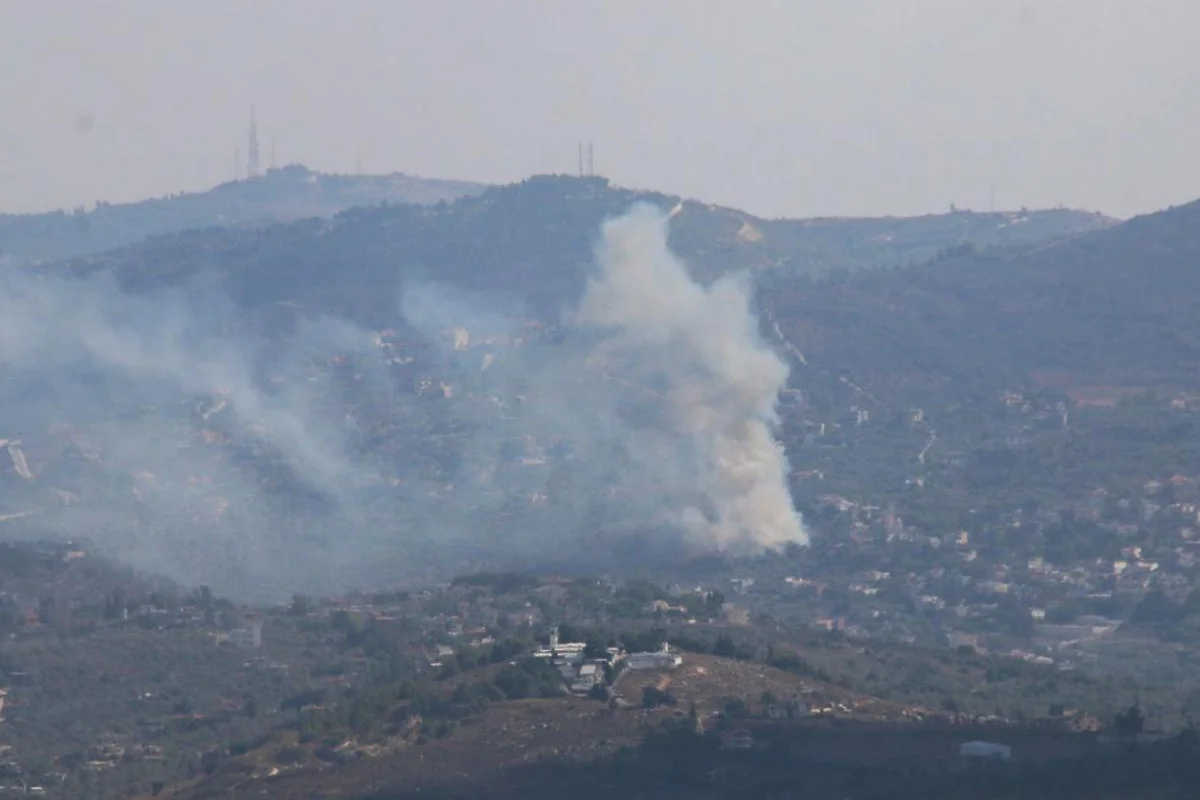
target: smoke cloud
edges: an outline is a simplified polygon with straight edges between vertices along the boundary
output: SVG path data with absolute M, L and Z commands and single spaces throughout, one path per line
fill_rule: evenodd
M 807 540 L 787 489 L 787 462 L 782 448 L 772 437 L 778 393 L 787 385 L 788 367 L 761 339 L 749 304 L 750 292 L 744 277 L 727 277 L 706 288 L 692 280 L 684 264 L 667 249 L 668 216 L 650 205 L 639 205 L 624 217 L 606 222 L 597 256 L 602 274 L 590 283 L 577 316 L 578 323 L 600 327 L 609 333 L 597 350 L 634 366 L 634 372 L 660 385 L 671 449 L 654 453 L 651 461 L 671 460 L 672 473 L 688 482 L 691 494 L 707 501 L 706 505 L 684 504 L 677 512 L 696 546 L 745 554 Z
M 502 298 L 430 281 L 412 265 L 397 265 L 405 277 L 392 328 L 380 332 L 282 303 L 251 309 L 237 306 L 210 274 L 175 289 L 135 293 L 102 276 L 79 278 L 10 270 L 0 291 L 0 395 L 7 410 L 0 434 L 12 464 L 0 471 L 0 538 L 73 538 L 144 570 L 248 599 L 279 599 L 293 592 L 329 592 L 434 579 L 471 568 L 616 568 L 652 549 L 658 559 L 714 552 L 744 555 L 807 539 L 787 491 L 787 459 L 774 439 L 776 395 L 787 381 L 787 367 L 760 339 L 743 278 L 700 286 L 667 248 L 668 219 L 646 205 L 603 225 L 593 276 L 580 298 L 566 298 L 560 321 L 528 318 L 517 288 Z

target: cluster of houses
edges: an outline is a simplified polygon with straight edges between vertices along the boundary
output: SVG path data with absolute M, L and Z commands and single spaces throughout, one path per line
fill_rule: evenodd
M 1117 492 L 1100 488 L 1058 508 L 1014 509 L 980 521 L 980 530 L 925 531 L 907 524 L 893 509 L 866 505 L 831 492 L 820 496 L 816 502 L 848 527 L 855 563 L 840 571 L 836 558 L 820 565 L 820 575 L 784 577 L 786 603 L 810 605 L 814 624 L 858 638 L 878 637 L 913 642 L 930 621 L 955 645 L 983 646 L 985 639 L 1007 652 L 1013 636 L 1029 639 L 1031 625 L 1038 652 L 1015 655 L 1042 663 L 1061 663 L 1058 651 L 1082 638 L 1093 640 L 1117 629 L 1118 621 L 1089 612 L 1090 608 L 1134 607 L 1151 592 L 1160 592 L 1178 606 L 1197 588 L 1196 569 L 1200 564 L 1200 479 L 1178 474 L 1144 483 L 1138 491 Z M 1037 555 L 997 553 L 996 541 L 1019 541 L 1068 523 L 1093 525 L 1110 551 L 1085 553 L 1068 562 Z M 841 595 L 861 596 L 864 600 L 840 617 L 830 617 L 821 596 L 831 589 Z M 907 556 L 907 569 L 897 569 L 897 551 Z M 1082 627 L 1067 631 L 1066 624 Z M 1010 613 L 1020 607 L 1025 614 Z
M 587 694 L 596 686 L 605 682 L 606 669 L 612 669 L 620 665 L 629 670 L 666 670 L 678 668 L 683 662 L 682 656 L 671 650 L 666 642 L 656 652 L 639 652 L 630 654 L 618 647 L 607 647 L 602 657 L 588 657 L 588 644 L 580 642 L 563 642 L 559 640 L 559 632 L 557 626 L 551 630 L 547 646 L 535 650 L 532 654 L 535 658 L 548 659 L 559 671 L 572 693 Z

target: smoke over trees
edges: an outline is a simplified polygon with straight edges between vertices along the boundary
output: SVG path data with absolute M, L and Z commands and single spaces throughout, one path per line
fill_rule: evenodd
M 5 512 L 33 512 L 0 533 L 82 538 L 137 567 L 237 594 L 286 596 L 297 589 L 324 590 L 418 579 L 470 564 L 496 566 L 621 562 L 624 536 L 635 535 L 661 558 L 688 552 L 751 553 L 806 538 L 787 491 L 785 456 L 773 437 L 775 397 L 788 378 L 786 365 L 760 340 L 746 285 L 735 277 L 700 286 L 667 247 L 667 217 L 648 205 L 603 225 L 593 277 L 581 298 L 566 303 L 562 324 L 526 318 L 519 285 L 504 294 L 430 282 L 406 264 L 391 330 L 367 330 L 349 320 L 279 303 L 249 313 L 204 275 L 182 286 L 134 293 L 102 275 L 78 279 L 15 271 L 0 293 L 0 387 L 8 412 L 1 438 L 21 441 L 33 478 L 4 477 Z

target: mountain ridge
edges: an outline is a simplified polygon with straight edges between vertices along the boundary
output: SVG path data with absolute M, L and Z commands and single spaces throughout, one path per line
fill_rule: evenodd
M 994 375 L 993 388 L 1006 382 L 1031 387 L 1047 382 L 1037 374 L 1062 373 L 1074 376 L 1055 384 L 1192 390 L 1199 386 L 1189 365 L 1200 363 L 1200 335 L 1192 322 L 1200 308 L 1191 299 L 1200 285 L 1192 265 L 1200 262 L 1200 205 L 1198 201 L 1057 242 L 1008 253 L 970 252 L 902 271 L 861 274 L 842 281 L 829 281 L 782 296 L 775 308 L 791 338 L 804 353 L 848 366 L 861 380 L 890 380 L 907 371 L 928 376 L 981 374 L 981 364 Z M 872 352 L 886 346 L 886 358 Z
M 442 280 L 469 280 L 473 288 L 504 289 L 523 279 L 537 296 L 534 303 L 544 313 L 556 313 L 563 302 L 576 299 L 592 257 L 592 248 L 600 223 L 641 201 L 672 210 L 671 243 L 701 281 L 742 270 L 821 275 L 830 270 L 917 264 L 959 247 L 1022 247 L 1105 228 L 1114 222 L 1100 215 L 1069 211 L 975 213 L 856 219 L 766 220 L 735 210 L 667 194 L 614 187 L 604 178 L 537 176 L 514 185 L 491 187 L 447 205 L 422 206 L 407 204 L 349 208 L 326 220 L 309 219 L 242 229 L 180 231 L 104 253 L 82 256 L 61 267 L 80 273 L 94 273 L 115 265 L 126 276 L 135 270 L 134 261 L 173 261 L 185 274 L 199 273 L 223 257 L 239 258 L 238 273 L 268 272 L 288 254 L 291 263 L 303 266 L 320 256 L 326 263 L 341 261 L 341 275 L 375 286 L 361 292 L 368 305 L 378 299 L 378 288 L 391 286 L 398 267 L 418 266 Z M 289 273 L 290 282 L 323 281 L 321 268 L 300 275 Z M 120 279 L 127 288 L 136 288 L 137 280 Z M 296 299 L 276 294 L 271 301 Z M 233 290 L 235 295 L 247 288 L 244 283 Z
M 193 229 L 290 221 L 311 217 L 328 217 L 353 206 L 392 202 L 432 204 L 480 192 L 485 185 L 466 181 L 423 178 L 402 173 L 382 175 L 342 175 L 317 173 L 298 164 L 270 169 L 260 177 L 224 182 L 204 191 L 181 193 L 127 203 L 98 202 L 92 210 L 55 211 L 27 214 L 0 214 L 0 256 L 16 263 L 43 263 L 121 247 L 148 237 L 167 235 Z
M 668 242 L 702 284 L 740 272 L 757 278 L 758 302 L 796 352 L 779 434 L 795 469 L 816 468 L 830 447 L 811 434 L 869 406 L 877 420 L 902 419 L 907 407 L 928 408 L 931 418 L 956 404 L 983 408 L 1003 388 L 1033 385 L 1031 373 L 1074 357 L 1071 341 L 1052 348 L 1045 321 L 1006 337 L 1013 301 L 1032 319 L 1054 307 L 1061 257 L 1124 249 L 1136 255 L 1145 227 L 1183 225 L 1174 217 L 1134 221 L 1046 248 L 1043 240 L 1009 239 L 1008 215 L 950 214 L 877 260 L 862 236 L 807 244 L 826 253 L 824 262 L 805 262 L 789 237 L 799 224 L 772 228 L 770 222 L 666 195 L 613 188 L 605 180 L 548 176 L 436 206 L 394 205 L 353 208 L 331 219 L 185 232 L 39 269 L 5 314 L 15 343 L 31 336 L 42 348 L 9 376 L 10 424 L 34 477 L 6 474 L 12 514 L 43 509 L 45 517 L 15 517 L 10 532 L 96 529 L 179 581 L 223 570 L 222 592 L 264 588 L 240 552 L 251 529 L 261 574 L 278 566 L 278 556 L 303 540 L 304 565 L 291 559 L 288 581 L 334 590 L 340 580 L 367 580 L 351 558 L 369 555 L 375 581 L 417 568 L 458 569 L 437 554 L 477 564 L 534 557 L 557 567 L 635 552 L 625 545 L 643 541 L 656 503 L 678 495 L 679 486 L 632 486 L 618 444 L 632 441 L 616 413 L 644 414 L 647 427 L 663 410 L 633 402 L 621 378 L 589 358 L 588 332 L 572 330 L 568 316 L 595 271 L 594 248 L 603 222 L 645 201 L 670 214 Z M 359 516 L 351 555 L 342 536 L 346 508 Z M 929 435 L 911 426 L 889 447 L 914 437 L 914 457 Z M 1131 354 L 1110 369 L 1159 369 Z M 1093 324 L 1085 310 L 1057 316 L 1078 326 Z M 60 330 L 35 324 L 45 318 L 77 319 Z M 665 534 L 655 540 L 669 557 L 678 540 Z M 37 372 L 49 356 L 59 359 L 49 380 Z M 819 490 L 792 479 L 793 498 Z M 933 255 L 914 268 L 898 266 L 919 253 Z M 1175 264 L 1178 248 L 1167 243 L 1163 263 Z M 874 269 L 838 269 L 846 263 L 875 264 Z M 104 361 L 79 371 L 79 357 Z M 909 468 L 872 457 L 895 473 Z M 886 402 L 861 403 L 856 391 Z

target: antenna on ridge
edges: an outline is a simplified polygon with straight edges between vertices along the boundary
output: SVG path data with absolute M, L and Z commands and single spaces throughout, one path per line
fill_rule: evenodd
M 594 169 L 593 144 L 588 141 L 587 152 L 587 173 L 589 177 L 594 177 L 595 174 Z
M 252 104 L 251 111 L 250 124 L 248 141 L 247 164 L 247 178 L 253 178 L 258 177 L 259 171 L 259 150 L 257 129 L 255 108 Z

